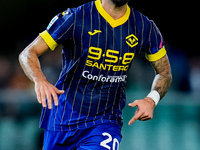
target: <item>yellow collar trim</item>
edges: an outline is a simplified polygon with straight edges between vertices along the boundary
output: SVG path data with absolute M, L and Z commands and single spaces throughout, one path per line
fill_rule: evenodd
M 124 16 L 116 20 L 113 19 L 105 10 L 102 6 L 101 4 L 101 0 L 96 0 L 95 3 L 96 7 L 98 11 L 109 24 L 114 28 L 123 24 L 127 21 L 130 15 L 130 8 L 131 7 L 127 6 L 127 10 Z

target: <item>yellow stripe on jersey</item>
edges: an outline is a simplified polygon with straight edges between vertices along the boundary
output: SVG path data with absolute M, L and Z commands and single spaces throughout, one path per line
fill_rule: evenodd
M 127 10 L 124 16 L 116 20 L 115 20 L 106 12 L 102 6 L 101 1 L 102 0 L 98 0 L 94 2 L 96 3 L 95 4 L 98 11 L 109 24 L 114 28 L 123 24 L 127 21 L 130 15 L 130 8 L 127 4 Z
M 51 50 L 54 50 L 57 46 L 58 45 L 49 33 L 45 30 L 44 32 L 43 30 L 43 32 L 39 34 L 44 40 Z
M 166 50 L 164 46 L 162 46 L 164 47 L 160 49 L 157 53 L 153 54 L 145 54 L 147 60 L 151 61 L 151 62 L 159 60 L 161 58 L 166 55 Z

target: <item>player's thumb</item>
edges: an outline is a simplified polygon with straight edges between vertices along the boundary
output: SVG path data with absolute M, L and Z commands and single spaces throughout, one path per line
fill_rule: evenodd
M 64 94 L 66 92 L 64 90 L 60 90 L 55 87 L 55 92 L 58 94 Z
M 138 108 L 138 101 L 136 99 L 134 102 L 127 104 L 131 107 L 133 107 L 137 106 Z

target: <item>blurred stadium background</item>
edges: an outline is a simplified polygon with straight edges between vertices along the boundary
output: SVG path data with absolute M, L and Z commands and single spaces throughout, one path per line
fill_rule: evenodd
M 131 127 L 127 125 L 129 120 L 134 114 L 135 110 L 126 106 L 124 110 L 124 126 L 122 131 L 124 136 L 119 150 L 200 150 L 200 58 L 199 41 L 199 29 L 197 17 L 197 6 L 194 2 L 182 1 L 179 0 L 175 1 L 170 0 L 166 1 L 162 1 L 156 0 L 152 1 L 140 0 L 131 0 L 130 5 L 143 13 L 156 22 L 164 37 L 166 42 L 166 46 L 171 64 L 173 76 L 173 83 L 168 93 L 155 109 L 155 112 L 153 120 L 145 122 L 136 121 Z M 18 61 L 18 55 L 37 35 L 45 29 L 49 22 L 56 14 L 65 10 L 69 7 L 75 7 L 90 0 L 74 0 L 72 1 L 62 0 L 0 0 L 0 101 L 0 150 L 41 150 L 43 130 L 38 128 L 41 107 L 37 102 L 34 91 L 34 85 L 29 81 L 20 68 Z M 135 58 L 129 74 L 127 89 L 127 103 L 134 101 L 136 99 L 140 99 L 147 95 L 150 89 L 151 83 L 154 76 L 154 72 L 150 64 L 144 59 L 144 54 L 140 54 Z M 54 52 L 48 52 L 40 58 L 43 70 L 50 82 L 55 83 L 59 73 L 61 65 L 61 60 L 60 55 L 61 51 L 58 50 Z

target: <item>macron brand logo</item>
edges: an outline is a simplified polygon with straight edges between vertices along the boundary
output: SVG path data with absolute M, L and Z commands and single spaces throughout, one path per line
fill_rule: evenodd
M 94 30 L 94 32 L 89 31 L 88 34 L 92 36 L 98 33 L 102 33 L 102 31 L 98 30 Z

